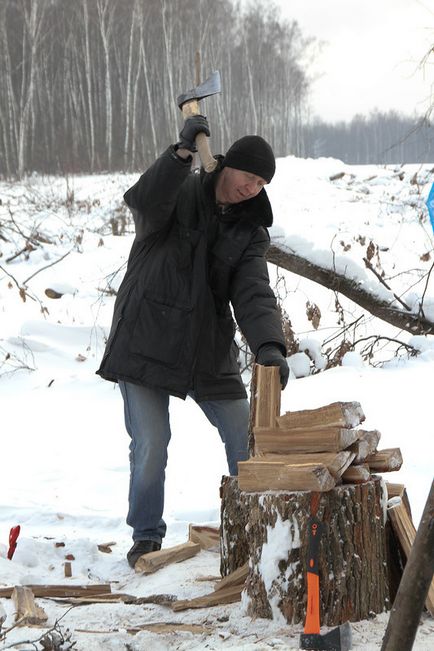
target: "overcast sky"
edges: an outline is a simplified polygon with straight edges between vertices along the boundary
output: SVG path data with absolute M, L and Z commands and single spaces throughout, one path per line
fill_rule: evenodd
M 274 0 L 285 17 L 297 20 L 304 34 L 314 36 L 323 41 L 323 46 L 312 69 L 315 75 L 322 75 L 313 83 L 311 98 L 312 114 L 317 115 L 327 121 L 349 120 L 357 113 L 367 114 L 375 108 L 382 110 L 395 109 L 406 114 L 424 114 L 430 99 L 434 99 L 434 54 L 430 64 L 421 69 L 420 62 L 434 43 L 434 0 Z

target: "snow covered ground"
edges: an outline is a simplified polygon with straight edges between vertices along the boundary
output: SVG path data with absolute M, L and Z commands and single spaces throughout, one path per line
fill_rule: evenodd
M 123 427 L 121 399 L 117 387 L 95 376 L 110 321 L 114 299 L 110 288 L 117 289 L 132 240 L 131 225 L 127 220 L 124 236 L 114 236 L 112 226 L 122 229 L 126 215 L 121 196 L 138 176 L 122 174 L 60 178 L 31 177 L 22 183 L 0 182 L 0 381 L 2 442 L 0 484 L 0 584 L 112 582 L 112 590 L 139 596 L 167 593 L 183 599 L 211 592 L 214 582 L 197 580 L 202 576 L 219 575 L 219 554 L 204 551 L 194 558 L 146 577 L 136 576 L 125 561 L 131 534 L 125 522 L 128 481 L 128 441 Z M 364 283 L 364 287 L 384 298 L 394 297 L 362 263 L 369 243 L 374 242 L 373 262 L 396 294 L 417 311 L 422 296 L 425 316 L 434 320 L 434 279 L 426 280 L 434 258 L 433 235 L 424 204 L 434 178 L 432 166 L 349 166 L 332 159 L 306 160 L 289 157 L 278 161 L 277 174 L 269 189 L 276 219 L 270 234 L 276 242 L 322 265 L 333 266 Z M 434 370 L 434 337 L 414 338 L 366 315 L 355 339 L 376 334 L 416 345 L 422 352 L 416 357 L 394 356 L 395 346 L 385 338 L 369 364 L 359 353 L 345 357 L 343 366 L 308 375 L 294 364 L 298 379 L 292 378 L 282 396 L 282 410 L 314 408 L 336 401 L 359 400 L 366 415 L 366 427 L 381 431 L 381 448 L 402 447 L 404 467 L 386 478 L 406 485 L 417 526 L 432 481 L 434 449 L 431 405 Z M 51 627 L 60 616 L 62 629 L 70 629 L 77 648 L 86 651 L 189 649 L 297 649 L 301 628 L 245 617 L 240 604 L 176 613 L 160 605 L 99 604 L 74 608 L 48 600 L 41 600 Z M 173 437 L 169 450 L 165 520 L 169 523 L 166 547 L 186 541 L 189 523 L 219 525 L 219 480 L 226 471 L 224 455 L 218 436 L 194 403 L 173 399 L 171 406 Z M 285 306 L 298 339 L 308 339 L 312 351 L 339 331 L 334 293 L 286 271 L 278 281 L 279 294 L 286 285 Z M 386 613 L 371 620 L 353 624 L 353 650 L 379 650 L 388 617 Z M 161 622 L 200 624 L 199 632 L 158 633 L 150 631 L 132 632 L 133 627 Z M 434 648 L 434 622 L 424 615 L 414 648 L 423 651 Z M 44 630 L 16 627 L 0 645 L 0 651 L 21 640 L 36 640 Z M 9 529 L 19 523 L 21 533 L 13 560 L 6 560 Z M 323 316 L 316 331 L 306 316 L 306 301 L 317 304 Z M 364 312 L 341 298 L 347 324 Z M 8 616 L 5 627 L 14 625 L 12 601 L 0 600 Z M 71 579 L 64 578 L 64 562 L 67 554 L 73 554 Z M 109 555 L 98 550 L 98 543 L 115 542 Z M 342 177 L 332 181 L 329 177 L 344 172 Z M 18 290 L 25 285 L 27 296 Z

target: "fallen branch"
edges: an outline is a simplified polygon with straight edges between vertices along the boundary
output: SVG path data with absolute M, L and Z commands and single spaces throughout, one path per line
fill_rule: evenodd
M 267 254 L 268 261 L 291 272 L 309 279 L 331 290 L 342 294 L 376 317 L 387 322 L 396 327 L 407 331 L 413 334 L 434 334 L 434 322 L 421 316 L 391 307 L 389 303 L 377 298 L 362 287 L 356 280 L 348 278 L 333 271 L 319 266 L 291 252 L 281 249 L 275 245 L 271 245 Z
M 382 284 L 390 291 L 391 291 L 396 300 L 408 311 L 410 312 L 411 308 L 404 302 L 402 300 L 396 293 L 394 293 L 392 289 L 375 269 L 372 264 L 367 258 L 363 258 L 366 267 L 374 274 L 381 284 Z

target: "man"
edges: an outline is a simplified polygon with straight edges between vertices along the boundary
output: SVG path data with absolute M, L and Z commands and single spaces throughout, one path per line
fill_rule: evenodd
M 191 174 L 191 154 L 196 150 L 195 139 L 199 132 L 209 135 L 208 123 L 202 115 L 186 119 L 178 144 L 169 147 L 123 196 L 135 220 L 136 235 L 130 254 L 126 273 L 117 296 L 112 327 L 98 374 L 119 384 L 124 402 L 125 424 L 130 437 L 130 479 L 128 523 L 133 529 L 133 546 L 126 557 L 132 568 L 141 555 L 160 549 L 167 528 L 163 519 L 165 470 L 170 436 L 169 396 L 192 397 L 217 429 L 224 444 L 230 473 L 237 474 L 237 462 L 248 458 L 247 446 L 249 407 L 237 360 L 237 347 L 234 340 L 235 326 L 230 306 L 258 364 L 279 366 L 282 386 L 286 385 L 289 373 L 284 339 L 275 297 L 269 285 L 265 254 L 269 244 L 268 226 L 272 225 L 272 210 L 264 188 L 275 173 L 275 160 L 271 147 L 260 136 L 246 136 L 235 142 L 224 157 L 219 157 L 215 173 Z

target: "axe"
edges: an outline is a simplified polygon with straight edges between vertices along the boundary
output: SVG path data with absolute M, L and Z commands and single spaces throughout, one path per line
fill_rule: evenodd
M 220 74 L 218 71 L 214 71 L 207 80 L 177 97 L 177 103 L 182 112 L 185 119 L 200 114 L 199 101 L 204 98 L 221 92 L 221 85 Z M 212 172 L 217 165 L 217 161 L 212 155 L 209 144 L 208 137 L 203 133 L 199 133 L 196 138 L 196 144 L 202 164 L 206 172 Z
M 308 521 L 307 594 L 307 608 L 304 632 L 300 637 L 300 649 L 314 651 L 350 651 L 352 639 L 350 626 L 348 622 L 324 634 L 320 634 L 320 602 L 319 579 L 319 547 L 324 525 L 316 516 L 319 499 L 318 493 L 312 493 L 311 506 L 311 515 Z

